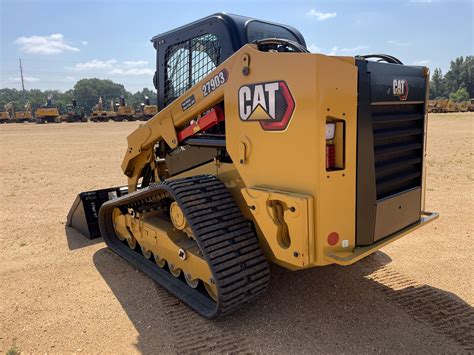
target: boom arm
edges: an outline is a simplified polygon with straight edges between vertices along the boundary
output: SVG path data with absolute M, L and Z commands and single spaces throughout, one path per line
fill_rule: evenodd
M 122 170 L 129 179 L 128 186 L 130 191 L 135 191 L 143 169 L 148 164 L 153 160 L 153 147 L 161 138 L 172 148 L 177 147 L 178 143 L 176 129 L 183 126 L 204 112 L 212 108 L 218 103 L 223 101 L 224 93 L 225 83 L 216 88 L 205 97 L 202 88 L 205 83 L 216 76 L 225 69 L 228 73 L 232 73 L 232 68 L 237 65 L 239 60 L 242 60 L 242 65 L 247 66 L 248 56 L 242 53 L 257 46 L 248 44 L 244 46 L 206 76 L 177 99 L 158 113 L 150 120 L 146 124 L 142 125 L 127 137 L 128 147 L 122 165 Z M 196 102 L 186 109 L 183 104 L 188 99 Z

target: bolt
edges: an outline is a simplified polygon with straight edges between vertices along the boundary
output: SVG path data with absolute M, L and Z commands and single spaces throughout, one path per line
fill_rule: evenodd
M 293 212 L 297 211 L 296 210 L 295 207 L 290 207 L 290 211 Z
M 243 158 L 242 160 L 241 158 L 239 162 L 241 163 L 239 164 L 241 164 L 245 163 L 244 162 Z
M 296 250 L 293 254 L 294 257 L 298 257 L 299 255 L 299 254 Z
M 242 70 L 242 73 L 244 76 L 248 76 L 249 74 L 249 69 L 248 67 L 244 67 Z

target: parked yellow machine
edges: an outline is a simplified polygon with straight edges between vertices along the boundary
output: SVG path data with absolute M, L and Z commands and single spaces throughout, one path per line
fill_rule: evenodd
M 139 118 L 142 121 L 147 121 L 157 114 L 158 110 L 157 106 L 155 105 L 151 105 L 150 100 L 148 96 L 145 96 L 145 102 L 141 104 L 141 110 Z
M 2 112 L 0 112 L 0 123 L 13 123 L 14 121 L 15 114 L 14 107 L 14 103 L 12 102 L 8 102 L 8 103 L 4 105 L 4 111 Z
M 19 111 L 15 113 L 15 117 L 16 123 L 30 122 L 33 118 L 31 112 L 32 111 Z
M 0 111 L 0 124 L 5 123 L 9 123 L 10 119 L 10 116 L 8 112 L 4 111 Z
M 29 101 L 25 104 L 23 111 L 16 111 L 15 114 L 15 119 L 16 123 L 31 122 L 33 119 L 31 108 Z
M 303 36 L 292 27 L 229 14 L 217 14 L 152 38 L 157 55 L 158 113 L 128 136 L 128 147 L 121 167 L 128 181 L 127 187 L 84 192 L 77 197 L 68 217 L 68 223 L 91 237 L 101 235 L 109 247 L 203 316 L 211 317 L 232 312 L 264 292 L 269 283 L 268 261 L 295 270 L 332 264 L 349 265 L 435 219 L 438 214 L 425 211 L 425 154 L 427 129 L 428 67 L 406 66 L 390 55 L 373 55 L 350 57 L 308 53 Z
M 59 111 L 53 104 L 52 95 L 48 95 L 47 99 L 47 103 L 41 107 L 37 108 L 35 112 L 36 123 L 40 124 L 47 123 L 60 123 L 62 122 Z
M 134 121 L 136 120 L 134 107 L 130 106 L 127 106 L 124 96 L 119 97 L 119 104 L 118 102 L 115 114 L 116 113 L 115 117 L 112 119 L 115 121 Z
M 105 122 L 109 121 L 110 117 L 108 113 L 104 108 L 102 97 L 99 97 L 98 103 L 93 107 L 91 115 L 91 121 L 94 122 Z

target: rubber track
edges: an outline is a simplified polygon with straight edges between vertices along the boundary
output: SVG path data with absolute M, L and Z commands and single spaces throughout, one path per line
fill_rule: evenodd
M 268 264 L 258 240 L 249 223 L 242 215 L 229 191 L 222 182 L 212 175 L 201 175 L 193 177 L 168 181 L 154 185 L 104 203 L 99 212 L 100 230 L 106 244 L 115 252 L 152 278 L 156 282 L 203 316 L 210 318 L 231 313 L 257 297 L 265 291 L 269 283 L 269 271 Z M 182 280 L 175 278 L 165 269 L 161 269 L 153 262 L 145 258 L 138 252 L 134 251 L 118 239 L 113 228 L 112 212 L 115 207 L 124 207 L 145 208 L 149 205 L 156 205 L 160 199 L 170 196 L 178 202 L 189 224 L 197 243 L 209 265 L 218 291 L 218 301 L 215 302 L 201 292 L 191 288 Z
M 361 260 L 361 266 L 376 271 L 365 277 L 373 282 L 374 287 L 390 300 L 403 309 L 414 318 L 434 328 L 437 332 L 446 336 L 452 339 L 469 352 L 474 352 L 474 311 L 472 307 L 456 297 L 446 292 L 414 281 L 396 271 L 388 266 L 384 265 L 377 261 L 371 260 Z

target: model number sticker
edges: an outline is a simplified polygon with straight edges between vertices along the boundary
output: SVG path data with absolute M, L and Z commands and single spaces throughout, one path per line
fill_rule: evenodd
M 205 97 L 210 94 L 226 82 L 228 78 L 228 73 L 226 69 L 223 69 L 209 80 L 205 83 L 203 84 L 202 89 L 203 96 Z

